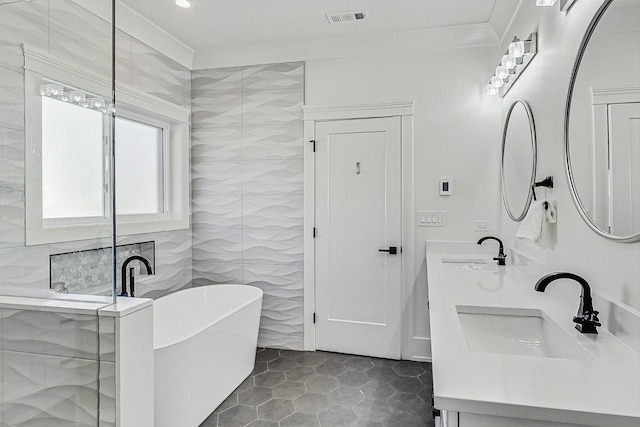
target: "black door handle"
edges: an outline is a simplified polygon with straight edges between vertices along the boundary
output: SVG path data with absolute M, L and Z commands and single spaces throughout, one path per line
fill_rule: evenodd
M 379 249 L 379 252 L 387 252 L 392 255 L 398 254 L 397 253 L 397 247 L 391 246 L 390 245 L 389 249 Z

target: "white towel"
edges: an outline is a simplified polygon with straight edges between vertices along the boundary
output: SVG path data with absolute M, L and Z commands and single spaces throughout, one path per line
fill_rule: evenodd
M 557 214 L 556 209 L 553 203 L 552 202 L 548 202 L 548 206 L 545 210 L 545 218 L 547 223 L 554 224 L 557 222 Z
M 545 203 L 547 203 L 550 209 L 553 205 L 546 200 L 540 200 L 532 202 L 527 213 L 520 226 L 516 234 L 517 239 L 518 238 L 529 240 L 535 242 L 539 241 L 542 231 L 542 226 L 545 219 Z

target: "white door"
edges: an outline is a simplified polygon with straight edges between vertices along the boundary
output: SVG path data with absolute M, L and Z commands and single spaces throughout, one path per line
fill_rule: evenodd
M 640 228 L 640 103 L 609 104 L 609 128 L 610 188 L 610 230 L 614 235 L 627 236 L 637 232 Z
M 316 123 L 316 348 L 322 350 L 399 359 L 401 350 L 401 117 L 349 120 Z

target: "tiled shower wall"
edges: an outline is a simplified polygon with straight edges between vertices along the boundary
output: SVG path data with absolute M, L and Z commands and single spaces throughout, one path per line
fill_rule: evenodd
M 67 313 L 52 311 L 37 311 L 0 308 L 0 361 L 2 368 L 2 386 L 0 390 L 0 426 L 58 426 L 65 425 L 111 427 L 115 425 L 115 325 L 113 317 L 98 317 L 95 311 L 85 310 L 86 313 Z
M 36 0 L 0 6 L 0 293 L 7 291 L 8 286 L 45 289 L 49 287 L 49 255 L 112 246 L 111 238 L 32 246 L 25 246 L 25 136 L 24 87 L 22 43 L 49 53 L 64 62 L 79 65 L 110 76 L 111 50 L 110 24 L 90 13 L 71 0 Z M 66 425 L 95 426 L 99 403 L 100 426 L 115 425 L 115 391 L 114 318 L 99 319 L 93 314 L 72 314 L 1 308 L 0 316 L 0 426 Z M 117 35 L 117 80 L 178 105 L 190 108 L 190 71 L 120 31 Z M 155 241 L 157 269 L 154 276 L 140 281 L 137 288 L 139 296 L 156 297 L 191 285 L 191 230 L 174 231 L 122 237 L 117 244 Z
M 303 349 L 303 136 L 302 107 L 304 95 L 304 64 L 298 62 L 245 67 L 193 71 L 192 76 L 192 182 L 193 278 L 194 285 L 241 283 L 260 287 L 264 294 L 259 340 L 259 346 Z
M 22 43 L 49 53 L 65 63 L 77 64 L 108 76 L 111 68 L 111 29 L 109 23 L 92 14 L 71 0 L 36 0 L 0 6 L 0 285 L 49 288 L 49 255 L 111 246 L 110 239 L 25 247 L 25 161 L 24 87 Z M 116 39 L 116 70 L 118 82 L 135 88 L 177 105 L 191 108 L 191 71 L 123 32 L 118 31 Z M 140 282 L 138 296 L 157 297 L 188 286 L 191 281 L 191 230 L 176 231 L 130 236 L 119 239 L 118 244 L 156 241 L 156 260 L 158 267 L 155 275 Z

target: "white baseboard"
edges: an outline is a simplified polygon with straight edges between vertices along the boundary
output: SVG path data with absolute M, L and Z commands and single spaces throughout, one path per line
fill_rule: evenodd
M 431 345 L 431 339 L 423 337 L 413 337 L 411 347 L 412 351 L 410 355 L 407 355 L 407 358 L 403 357 L 403 359 L 418 361 L 423 362 L 432 362 Z

